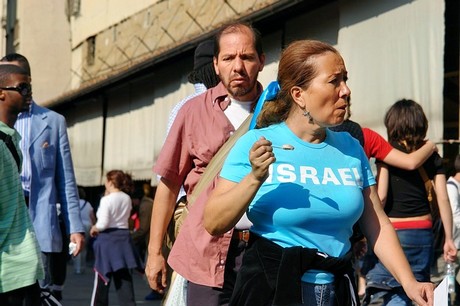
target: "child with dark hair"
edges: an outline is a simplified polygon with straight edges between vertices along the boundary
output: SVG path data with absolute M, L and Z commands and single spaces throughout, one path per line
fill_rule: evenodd
M 430 269 L 433 258 L 433 224 L 432 213 L 425 184 L 426 181 L 432 180 L 434 184 L 439 211 L 444 229 L 445 241 L 443 246 L 444 258 L 445 262 L 453 262 L 456 258 L 457 251 L 452 238 L 452 213 L 447 196 L 446 179 L 441 157 L 435 151 L 420 168 L 410 171 L 398 168 L 382 163 L 378 163 L 378 192 L 386 213 L 395 229 L 402 247 L 417 280 L 423 282 L 430 282 Z M 394 103 L 386 113 L 384 121 L 387 130 L 388 140 L 392 146 L 402 151 L 409 153 L 418 149 L 425 143 L 425 139 L 428 128 L 428 121 L 421 106 L 412 100 L 403 99 Z M 398 282 L 379 261 L 367 274 L 368 293 L 375 298 L 382 297 L 385 305 L 412 305 L 412 303 Z
M 96 273 L 91 305 L 108 305 L 109 288 L 112 278 L 114 281 L 120 305 L 135 305 L 133 282 L 130 269 L 136 268 L 143 269 L 139 259 L 136 255 L 130 235 L 128 223 L 132 206 L 131 198 L 129 194 L 133 192 L 133 183 L 130 175 L 118 170 L 112 170 L 107 173 L 105 186 L 106 188 L 105 196 L 101 199 L 100 205 L 96 214 L 97 218 L 96 224 L 91 229 L 89 234 L 93 237 L 97 237 L 93 246 L 95 257 L 95 262 L 94 269 Z

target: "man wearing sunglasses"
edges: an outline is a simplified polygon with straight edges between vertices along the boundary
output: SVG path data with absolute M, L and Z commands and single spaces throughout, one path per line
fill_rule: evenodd
M 60 114 L 40 106 L 31 99 L 29 105 L 24 105 L 14 126 L 21 136 L 20 146 L 23 156 L 21 179 L 24 194 L 42 254 L 42 258 L 45 270 L 45 280 L 40 281 L 40 287 L 47 291 L 51 291 L 59 301 L 62 297 L 62 287 L 64 283 L 66 262 L 61 254 L 67 249 L 66 235 L 70 235 L 70 241 L 77 244 L 73 256 L 78 255 L 84 246 L 84 228 L 80 217 L 79 200 L 68 138 L 65 118 Z M 2 90 L 12 93 L 31 96 L 30 77 L 30 66 L 27 59 L 22 55 L 13 52 L 0 59 L 0 64 L 13 64 L 25 70 L 29 77 L 29 82 L 15 86 L 5 86 Z M 65 226 L 64 230 L 60 225 L 56 204 L 61 204 L 61 212 Z M 57 274 L 52 268 L 59 260 L 63 263 Z
M 44 276 L 40 251 L 31 220 L 25 204 L 20 177 L 21 154 L 19 148 L 20 135 L 14 128 L 18 114 L 30 105 L 31 99 L 31 90 L 28 73 L 16 65 L 0 65 L 0 179 L 0 218 L 1 222 L 0 237 L 0 283 L 0 305 L 26 305 L 40 305 L 40 290 L 37 280 Z

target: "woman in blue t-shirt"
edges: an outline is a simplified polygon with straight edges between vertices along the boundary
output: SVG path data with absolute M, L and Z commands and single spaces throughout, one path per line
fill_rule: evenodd
M 220 235 L 232 229 L 245 211 L 253 224 L 246 253 L 239 273 L 230 305 L 358 305 L 351 262 L 350 240 L 353 225 L 358 221 L 372 248 L 403 286 L 410 297 L 420 305 L 432 305 L 433 285 L 416 281 L 397 239 L 395 232 L 381 206 L 367 159 L 359 143 L 347 133 L 334 133 L 327 128 L 343 123 L 350 91 L 346 84 L 347 73 L 343 59 L 334 47 L 318 41 L 304 40 L 291 43 L 281 55 L 278 73 L 278 83 L 271 83 L 262 96 L 268 100 L 257 119 L 257 128 L 241 137 L 229 154 L 221 172 L 221 177 L 207 204 L 204 217 L 205 228 L 213 235 Z
M 435 151 L 420 168 L 411 171 L 405 170 L 378 162 L 379 179 L 378 184 L 378 192 L 390 221 L 395 229 L 411 268 L 417 280 L 426 282 L 430 280 L 430 270 L 433 259 L 433 225 L 432 214 L 425 183 L 431 185 L 430 180 L 433 180 L 436 192 L 437 201 L 445 235 L 445 241 L 443 246 L 444 260 L 450 262 L 455 262 L 457 250 L 452 238 L 452 213 L 447 195 L 446 180 L 441 157 Z M 402 151 L 409 153 L 415 151 L 424 144 L 428 126 L 428 121 L 421 106 L 412 100 L 403 99 L 393 104 L 385 115 L 385 125 L 387 129 L 388 139 L 392 146 Z M 386 268 L 379 261 L 367 274 L 367 295 L 383 299 L 385 305 L 412 305 L 411 301 L 404 292 L 397 280 L 393 278 Z

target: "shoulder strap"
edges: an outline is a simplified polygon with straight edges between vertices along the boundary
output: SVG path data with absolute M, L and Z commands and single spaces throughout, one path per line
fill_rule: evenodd
M 430 180 L 424 168 L 422 166 L 418 168 L 419 173 L 426 184 L 427 181 L 430 182 Z
M 459 189 L 457 185 L 456 183 L 455 185 L 455 183 L 451 181 L 447 181 L 446 183 L 452 185 L 458 190 Z
M 20 166 L 20 160 L 19 155 L 15 147 L 11 136 L 1 131 L 0 132 L 0 140 L 3 140 L 5 143 L 16 162 L 18 169 L 19 173 L 21 171 Z
M 216 176 L 220 171 L 225 160 L 230 150 L 234 145 L 237 140 L 246 132 L 248 131 L 250 122 L 252 118 L 253 114 L 250 114 L 237 130 L 229 138 L 214 156 L 206 168 L 199 181 L 195 187 L 191 195 L 187 195 L 187 206 L 190 208 L 201 193 L 209 184 Z
M 431 196 L 430 191 L 432 190 L 434 194 L 434 187 L 432 182 L 429 178 L 424 168 L 422 166 L 418 168 L 419 173 L 423 180 L 424 181 L 426 190 L 427 190 L 428 196 Z
M 428 200 L 430 204 L 431 212 L 433 219 L 434 220 L 440 217 L 439 208 L 437 202 L 436 193 L 435 188 L 433 183 L 429 178 L 424 168 L 422 166 L 418 168 L 418 170 L 421 176 L 424 181 L 426 191 Z

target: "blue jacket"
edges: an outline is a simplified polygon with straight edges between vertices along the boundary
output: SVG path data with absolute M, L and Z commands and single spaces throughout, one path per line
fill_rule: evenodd
M 67 234 L 85 231 L 80 217 L 79 200 L 67 132 L 66 120 L 62 115 L 38 105 L 34 104 L 32 108 L 32 113 L 30 129 L 29 155 L 31 159 L 31 179 L 29 199 L 29 210 L 39 244 L 42 252 L 60 252 L 63 244 L 56 207 L 56 203 L 60 203 L 66 226 Z

